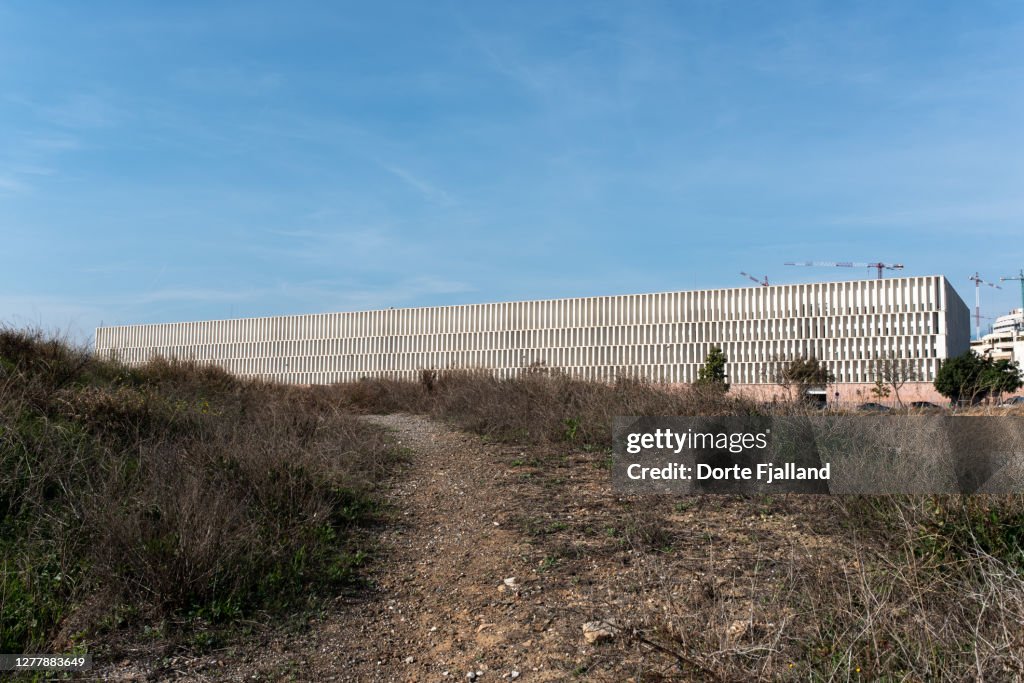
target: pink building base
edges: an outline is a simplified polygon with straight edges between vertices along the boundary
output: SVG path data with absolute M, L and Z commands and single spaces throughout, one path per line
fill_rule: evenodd
M 833 403 L 838 400 L 839 404 L 853 406 L 868 402 L 874 402 L 890 406 L 896 406 L 896 400 L 891 388 L 889 397 L 879 398 L 873 393 L 874 383 L 840 383 L 827 386 L 828 403 Z M 904 405 L 914 401 L 926 401 L 945 407 L 950 401 L 937 392 L 931 382 L 906 383 L 899 391 L 900 399 Z M 770 401 L 774 398 L 780 400 L 788 397 L 786 390 L 776 385 L 758 384 L 733 384 L 730 389 L 741 395 L 764 401 Z

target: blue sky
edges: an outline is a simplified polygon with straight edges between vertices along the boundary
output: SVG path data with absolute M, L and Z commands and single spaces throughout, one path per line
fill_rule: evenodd
M 0 322 L 65 329 L 85 339 L 99 325 L 752 285 L 737 274 L 744 270 L 780 283 L 871 276 L 871 272 L 784 267 L 789 259 L 905 262 L 905 274 L 946 274 L 973 307 L 972 272 L 994 280 L 1024 268 L 1024 5 L 1013 2 L 938 3 L 704 2 L 49 3 L 0 1 Z M 983 311 L 994 316 L 1020 303 L 1017 282 L 983 292 Z

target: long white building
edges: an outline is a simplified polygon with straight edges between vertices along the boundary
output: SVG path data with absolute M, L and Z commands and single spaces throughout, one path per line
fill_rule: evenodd
M 375 377 L 416 379 L 422 369 L 483 368 L 503 377 L 513 376 L 539 364 L 587 379 L 610 380 L 622 375 L 641 375 L 657 381 L 692 383 L 711 346 L 720 346 L 728 357 L 727 372 L 732 384 L 769 384 L 769 365 L 775 360 L 812 356 L 825 362 L 840 383 L 874 383 L 874 359 L 895 355 L 913 362 L 921 380 L 931 382 L 941 360 L 968 350 L 970 321 L 967 307 L 943 275 L 595 297 L 109 327 L 97 329 L 95 346 L 98 353 L 136 364 L 161 356 L 215 363 L 238 375 L 302 384 L 333 383 Z

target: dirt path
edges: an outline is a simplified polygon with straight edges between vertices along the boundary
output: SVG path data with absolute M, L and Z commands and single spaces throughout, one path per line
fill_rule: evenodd
M 398 474 L 388 499 L 401 513 L 402 525 L 388 531 L 380 538 L 387 560 L 376 576 L 379 600 L 360 613 L 359 636 L 357 643 L 341 634 L 348 657 L 348 675 L 359 680 L 431 681 L 466 678 L 468 672 L 482 672 L 481 681 L 509 679 L 518 671 L 520 680 L 555 680 L 564 676 L 558 664 L 564 657 L 556 643 L 563 639 L 569 624 L 555 624 L 550 618 L 553 597 L 537 571 L 536 552 L 510 523 L 522 503 L 514 493 L 515 475 L 505 463 L 510 452 L 521 453 L 522 449 L 485 445 L 476 437 L 456 432 L 420 416 L 392 415 L 365 418 L 395 431 L 397 440 L 414 454 L 406 469 Z
M 411 456 L 393 478 L 385 497 L 398 520 L 374 531 L 380 560 L 370 570 L 372 588 L 357 598 L 341 601 L 300 635 L 264 637 L 264 643 L 238 646 L 200 658 L 173 658 L 156 669 L 128 664 L 101 672 L 102 677 L 195 680 L 244 680 L 425 681 L 704 680 L 701 665 L 620 632 L 592 644 L 583 637 L 583 623 L 601 619 L 646 630 L 660 644 L 675 638 L 702 649 L 737 648 L 731 628 L 749 635 L 772 626 L 754 612 L 773 576 L 792 570 L 795 555 L 819 555 L 832 541 L 815 530 L 814 510 L 791 509 L 786 501 L 755 501 L 734 497 L 623 500 L 610 490 L 606 454 L 493 444 L 424 417 L 408 415 L 366 416 L 366 420 L 389 429 Z

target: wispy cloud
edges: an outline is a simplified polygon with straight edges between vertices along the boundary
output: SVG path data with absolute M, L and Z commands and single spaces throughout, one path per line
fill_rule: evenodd
M 849 213 L 825 219 L 824 224 L 848 227 L 858 226 L 865 227 L 897 227 L 903 230 L 926 230 L 945 229 L 961 235 L 965 225 L 970 225 L 972 234 L 982 230 L 990 235 L 1000 234 L 1006 237 L 1017 237 L 1020 233 L 1020 225 L 1024 220 L 1024 200 L 989 202 L 969 202 L 957 204 L 929 205 L 886 211 L 858 213 Z
M 328 310 L 349 310 L 370 309 L 416 305 L 427 305 L 431 297 L 444 296 L 471 292 L 476 289 L 469 284 L 461 281 L 427 276 L 406 278 L 378 287 L 368 287 L 338 288 L 322 291 L 320 297 L 321 305 L 328 305 Z
M 267 231 L 270 234 L 288 238 L 293 238 L 306 239 L 315 238 L 319 239 L 328 236 L 327 232 L 305 229 L 272 229 Z
M 578 22 L 569 9 L 559 20 L 553 19 L 541 28 L 538 36 L 525 37 L 519 27 L 477 24 L 461 16 L 459 23 L 468 44 L 480 54 L 479 64 L 515 88 L 502 87 L 503 95 L 517 94 L 530 104 L 538 124 L 573 127 L 614 120 L 620 133 L 629 134 L 632 125 L 631 112 L 640 107 L 645 99 L 657 93 L 671 92 L 682 71 L 663 59 L 680 39 L 678 33 L 655 23 L 656 19 L 635 15 L 631 10 L 597 11 Z M 571 129 L 566 129 L 565 141 L 578 139 Z
M 139 292 L 123 299 L 124 304 L 139 305 L 166 302 L 215 303 L 247 301 L 264 295 L 270 290 L 263 288 L 203 288 L 170 287 L 159 289 Z
M 390 164 L 380 163 L 381 167 L 417 191 L 429 202 L 441 207 L 452 207 L 458 204 L 453 196 L 433 183 L 426 180 L 405 168 Z
M 22 149 L 27 151 L 46 152 L 62 152 L 82 149 L 82 142 L 77 138 L 69 135 L 49 134 L 34 134 L 20 137 Z
M 90 265 L 77 268 L 76 272 L 84 274 L 97 275 L 107 275 L 131 273 L 138 273 L 152 274 L 152 267 L 145 267 L 138 264 L 101 264 L 99 265 Z
M 81 149 L 81 144 L 77 138 L 59 134 L 53 135 L 16 131 L 11 137 L 11 143 L 0 152 L 0 193 L 12 194 L 32 191 L 39 180 L 46 177 L 58 175 L 62 158 L 66 153 Z
M 192 68 L 177 71 L 171 79 L 175 85 L 197 92 L 212 93 L 221 97 L 233 95 L 247 97 L 261 96 L 275 92 L 284 84 L 284 78 L 280 73 L 256 69 L 249 69 L 238 66 L 222 66 L 218 67 Z
M 16 194 L 28 192 L 33 189 L 31 179 L 55 175 L 55 169 L 46 166 L 28 165 L 21 164 L 11 166 L 4 170 L 0 170 L 0 193 Z
M 27 192 L 30 188 L 28 184 L 10 175 L 5 174 L 0 176 L 0 193 L 13 194 Z
M 77 129 L 106 128 L 122 122 L 127 118 L 127 113 L 120 107 L 114 104 L 112 95 L 95 92 L 71 92 L 58 99 L 46 101 L 38 98 L 31 98 L 16 94 L 10 94 L 5 98 L 10 102 L 21 106 L 31 111 L 38 120 L 65 128 Z
M 376 286 L 361 285 L 357 280 L 285 282 L 267 286 L 214 288 L 170 287 L 137 292 L 108 298 L 104 303 L 118 311 L 119 316 L 126 320 L 149 321 L 159 316 L 161 309 L 153 307 L 164 304 L 205 305 L 230 304 L 239 312 L 262 310 L 268 304 L 295 312 L 320 312 L 421 305 L 425 297 L 453 295 L 473 291 L 473 286 L 458 280 L 425 276 L 398 279 Z
M 248 250 L 259 255 L 272 258 L 276 261 L 283 259 L 311 264 L 335 265 L 348 264 L 349 269 L 370 269 L 382 267 L 392 263 L 405 252 L 405 245 L 386 227 L 367 226 L 358 228 L 316 229 L 297 228 L 293 229 L 270 229 L 266 234 L 285 239 L 269 243 L 265 242 L 249 245 Z
M 474 46 L 484 57 L 488 65 L 496 72 L 506 77 L 517 84 L 530 90 L 539 91 L 545 90 L 547 85 L 547 77 L 533 65 L 513 56 L 509 50 L 499 46 L 502 41 L 496 36 L 487 34 L 463 21 L 462 26 Z

